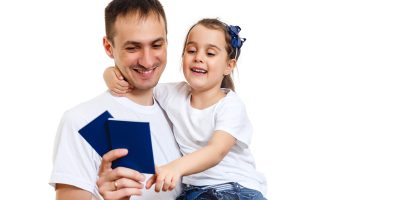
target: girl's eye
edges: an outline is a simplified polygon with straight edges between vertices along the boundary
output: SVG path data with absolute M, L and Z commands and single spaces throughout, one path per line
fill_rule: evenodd
M 206 54 L 209 56 L 215 56 L 215 53 L 209 52 Z

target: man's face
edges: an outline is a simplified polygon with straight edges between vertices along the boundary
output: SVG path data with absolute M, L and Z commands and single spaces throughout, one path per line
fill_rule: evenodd
M 137 90 L 148 90 L 153 88 L 157 84 L 166 64 L 167 51 L 167 42 L 165 24 L 162 18 L 152 14 L 144 18 L 138 18 L 137 14 L 129 14 L 123 17 L 119 16 L 116 21 L 114 26 L 115 30 L 114 45 L 111 45 L 111 42 L 104 38 L 104 44 L 107 54 L 114 59 L 116 65 L 128 82 Z

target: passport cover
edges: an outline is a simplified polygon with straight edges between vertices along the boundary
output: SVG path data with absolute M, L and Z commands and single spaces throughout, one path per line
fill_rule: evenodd
M 155 174 L 155 170 L 150 131 L 150 127 L 148 122 L 142 122 L 124 121 L 113 119 L 108 119 L 108 129 L 110 137 L 111 149 L 124 148 L 128 149 L 128 154 L 124 157 L 120 158 L 116 160 L 112 163 L 112 169 L 120 166 L 130 168 L 138 171 L 142 173 Z
M 111 150 L 111 146 L 107 127 L 108 123 L 107 124 L 108 119 L 113 117 L 107 110 L 100 115 L 78 131 L 82 136 L 93 148 L 101 157 L 106 153 Z

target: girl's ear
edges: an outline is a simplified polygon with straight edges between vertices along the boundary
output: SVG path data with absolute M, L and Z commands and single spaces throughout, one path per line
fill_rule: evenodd
M 105 50 L 107 54 L 110 58 L 114 58 L 113 53 L 113 48 L 111 43 L 107 38 L 105 35 L 103 38 L 103 45 Z
M 228 75 L 232 73 L 233 70 L 236 66 L 236 59 L 230 59 L 228 62 L 228 64 L 225 69 L 224 74 L 224 75 Z

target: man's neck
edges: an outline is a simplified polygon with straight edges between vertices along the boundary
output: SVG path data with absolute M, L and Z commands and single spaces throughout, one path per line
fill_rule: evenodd
M 150 106 L 154 104 L 153 99 L 153 89 L 149 89 L 151 90 L 134 90 L 129 93 L 126 94 L 126 97 L 131 100 L 138 104 L 145 106 Z

